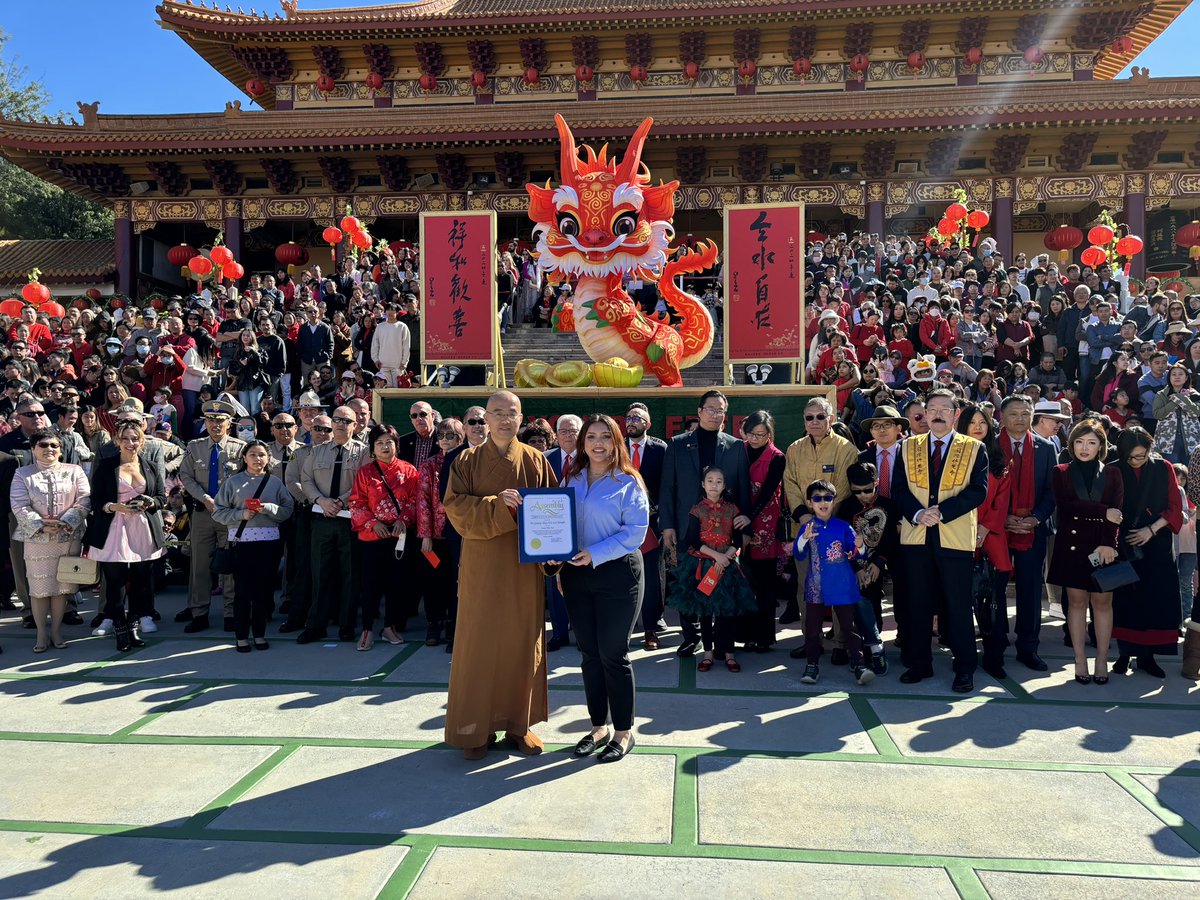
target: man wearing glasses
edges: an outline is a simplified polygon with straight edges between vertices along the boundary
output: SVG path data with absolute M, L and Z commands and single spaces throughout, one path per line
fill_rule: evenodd
M 32 615 L 28 614 L 31 606 L 26 576 L 23 543 L 12 539 L 17 523 L 10 504 L 10 490 L 17 468 L 34 463 L 30 436 L 40 429 L 48 428 L 52 425 L 41 400 L 25 399 L 17 403 L 15 412 L 19 424 L 15 430 L 0 438 L 0 501 L 8 511 L 8 524 L 9 552 L 17 594 L 27 613 L 22 621 L 26 628 L 34 627 Z M 82 620 L 76 610 L 70 608 L 62 621 L 67 624 L 81 624 Z M 71 448 L 63 446 L 62 462 L 76 464 L 80 462 Z
M 226 401 L 211 401 L 204 404 L 202 411 L 206 436 L 192 441 L 187 446 L 180 476 L 194 508 L 191 518 L 190 537 L 192 549 L 188 608 L 176 615 L 176 622 L 188 622 L 184 630 L 189 634 L 209 629 L 209 611 L 212 589 L 211 559 L 215 548 L 226 546 L 228 529 L 216 522 L 212 515 L 215 505 L 215 498 L 226 478 L 236 471 L 245 443 L 229 435 L 229 426 L 236 409 Z M 223 575 L 224 631 L 233 632 L 234 578 Z
M 291 586 L 286 620 L 280 627 L 280 633 L 296 632 L 304 628 L 311 606 L 312 569 L 310 558 L 313 513 L 313 505 L 303 490 L 301 477 L 305 460 L 315 448 L 332 440 L 332 420 L 318 410 L 310 410 L 309 444 L 299 444 L 285 470 L 285 483 L 295 502 L 295 512 L 290 521 L 293 528 L 292 545 L 296 551 L 294 557 L 294 582 Z M 280 429 L 274 429 L 277 441 L 282 441 L 287 435 L 279 436 Z M 277 418 L 293 419 L 282 412 Z
M 702 473 L 713 465 L 724 472 L 727 492 L 741 513 L 734 521 L 735 530 L 746 527 L 750 522 L 745 512 L 750 507 L 749 462 L 744 442 L 723 431 L 729 402 L 719 390 L 709 390 L 701 396 L 698 411 L 698 428 L 676 436 L 669 442 L 663 464 L 661 490 L 658 498 L 659 522 L 663 527 L 662 542 L 668 565 L 676 564 L 679 535 L 686 534 L 691 510 L 701 498 Z M 696 618 L 680 615 L 684 641 L 676 652 L 681 657 L 694 656 L 700 637 Z
M 22 378 L 31 384 L 39 378 L 41 374 L 38 364 L 31 358 L 28 343 L 21 339 L 15 339 L 9 346 L 10 358 L 20 370 Z
M 289 471 L 295 464 L 294 460 L 297 454 L 304 446 L 295 440 L 297 422 L 291 413 L 279 412 L 272 417 L 270 427 L 272 440 L 268 444 L 270 458 L 268 471 L 287 486 Z M 297 515 L 293 515 L 280 524 L 281 537 L 284 543 L 283 577 L 279 612 L 288 615 L 292 606 L 297 567 L 296 536 Z M 301 605 L 307 607 L 307 596 Z M 306 519 L 311 517 L 306 514 L 302 517 Z
M 398 457 L 418 468 L 430 457 L 437 454 L 437 447 L 434 433 L 435 427 L 440 418 L 428 402 L 418 401 L 410 407 L 409 415 L 414 431 L 401 436 L 398 449 Z

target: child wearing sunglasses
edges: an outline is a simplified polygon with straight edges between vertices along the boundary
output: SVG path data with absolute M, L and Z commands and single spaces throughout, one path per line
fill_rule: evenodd
M 849 653 L 851 670 L 857 684 L 864 685 L 874 680 L 875 672 L 863 666 L 863 642 L 855 622 L 855 610 L 862 599 L 852 561 L 865 555 L 865 541 L 846 521 L 834 518 L 836 489 L 830 481 L 818 480 L 811 483 L 806 490 L 807 501 L 814 514 L 796 540 L 793 553 L 797 560 L 810 559 L 805 588 L 805 652 L 807 664 L 800 680 L 806 684 L 816 684 L 819 678 L 819 663 L 822 653 L 822 627 L 826 605 L 832 609 Z

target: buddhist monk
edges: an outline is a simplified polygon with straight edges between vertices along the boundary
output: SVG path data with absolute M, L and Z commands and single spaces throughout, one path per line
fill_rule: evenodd
M 445 742 L 463 749 L 466 760 L 481 760 L 502 729 L 508 742 L 525 755 L 539 754 L 544 746 L 530 728 L 548 718 L 547 667 L 543 648 L 545 579 L 538 565 L 519 563 L 517 513 L 522 500 L 517 488 L 552 487 L 556 484 L 551 466 L 541 452 L 519 442 L 516 436 L 522 423 L 521 402 L 515 394 L 504 390 L 490 396 L 485 413 L 490 435 L 485 443 L 462 451 L 451 467 L 444 505 L 448 518 L 463 539 L 459 577 L 459 605 L 445 729 Z

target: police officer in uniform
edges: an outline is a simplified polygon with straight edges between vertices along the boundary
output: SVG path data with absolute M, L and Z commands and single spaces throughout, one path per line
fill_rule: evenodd
M 268 446 L 270 455 L 268 471 L 286 485 L 288 481 L 288 471 L 294 464 L 295 454 L 305 446 L 295 440 L 297 424 L 294 416 L 286 412 L 279 412 L 271 419 L 272 441 Z M 281 536 L 284 542 L 284 575 L 281 596 L 280 612 L 285 615 L 290 611 L 295 583 L 295 569 L 297 561 L 294 515 L 280 524 Z M 307 547 L 304 554 L 307 561 Z
M 305 459 L 317 447 L 332 440 L 332 423 L 330 417 L 322 414 L 310 418 L 310 445 L 300 445 L 295 451 L 282 477 L 295 502 L 295 513 L 289 521 L 293 525 L 292 546 L 296 549 L 294 569 L 289 572 L 295 576 L 290 588 L 290 603 L 286 619 L 279 629 L 281 634 L 303 630 L 307 620 L 312 600 L 312 568 L 309 562 L 312 548 L 312 502 L 304 492 L 301 482 L 301 477 Z
M 211 559 L 215 548 L 226 546 L 228 529 L 215 521 L 212 516 L 216 495 L 227 477 L 236 471 L 245 443 L 228 435 L 231 420 L 236 410 L 231 404 L 219 400 L 206 402 L 201 409 L 207 436 L 189 442 L 180 472 L 184 487 L 193 502 L 194 510 L 191 517 L 190 536 L 192 551 L 188 608 L 176 616 L 176 621 L 188 622 L 184 632 L 195 633 L 209 628 L 209 608 L 212 588 Z M 222 578 L 224 590 L 224 630 L 233 632 L 234 581 L 230 575 Z

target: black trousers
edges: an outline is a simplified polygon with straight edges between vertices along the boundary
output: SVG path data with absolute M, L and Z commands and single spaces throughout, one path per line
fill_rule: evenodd
M 359 541 L 363 573 L 362 610 L 363 630 L 372 630 L 378 613 L 380 596 L 384 596 L 384 626 L 393 626 L 399 634 L 403 632 L 408 618 L 404 595 L 404 587 L 410 580 L 408 562 L 395 556 L 396 539 L 384 539 L 372 541 Z
M 911 608 L 909 574 L 909 561 L 905 555 L 907 548 L 902 547 L 894 559 L 888 559 L 889 572 L 892 584 L 892 608 L 896 629 L 896 639 L 901 645 L 908 639 L 910 632 L 908 619 Z
M 297 504 L 294 515 L 280 526 L 286 547 L 286 579 L 289 586 L 289 604 L 287 623 L 294 627 L 303 627 L 309 614 L 312 598 L 311 529 L 314 516 L 306 505 Z
M 233 610 L 235 636 L 237 640 L 246 640 L 252 635 L 256 638 L 264 638 L 266 622 L 273 608 L 276 575 L 283 550 L 283 541 L 278 540 L 238 542 L 234 548 L 234 581 L 236 588 Z
M 634 717 L 634 675 L 628 655 L 629 640 L 638 618 L 644 590 L 643 561 L 640 552 L 635 552 L 593 568 L 564 566 L 561 577 L 564 595 L 582 659 L 582 671 L 586 700 L 592 725 L 599 728 L 611 718 L 614 729 L 624 731 L 632 728 Z
M 439 565 L 432 570 L 426 589 L 426 614 L 429 624 L 445 623 L 448 639 L 453 637 L 457 608 L 457 564 L 451 557 L 451 550 L 446 539 L 434 539 L 433 544 L 433 551 L 439 560 Z
M 332 603 L 336 599 L 337 620 L 342 630 L 353 630 L 360 591 L 361 566 L 356 564 L 359 556 L 358 541 L 353 538 L 350 521 L 339 517 L 331 518 L 311 515 L 311 567 L 313 583 L 312 590 L 313 599 L 305 628 L 321 632 L 326 630 L 333 608 Z
M 906 565 L 909 578 L 910 602 L 907 631 L 902 646 L 902 660 L 907 667 L 924 672 L 932 671 L 931 633 L 934 613 L 938 610 L 939 600 L 944 599 L 944 608 L 939 615 L 939 625 L 954 656 L 953 667 L 957 674 L 973 674 L 978 664 L 975 642 L 974 613 L 971 592 L 973 565 L 973 553 L 944 550 L 933 542 L 918 546 L 904 546 L 901 551 L 907 554 Z
M 127 620 L 123 594 L 128 596 L 129 609 L 128 618 L 138 619 L 151 614 L 154 604 L 153 581 L 153 568 L 156 561 L 148 560 L 134 563 L 114 562 L 101 562 L 101 569 L 104 576 L 105 600 L 103 615 L 117 624 L 124 624 Z
M 776 640 L 775 617 L 778 596 L 777 559 L 755 559 L 751 558 L 744 560 L 743 565 L 748 575 L 758 605 L 754 612 L 746 614 L 742 629 L 746 642 L 766 646 L 772 646 Z
M 664 610 L 664 597 L 660 573 L 662 552 L 660 547 L 643 554 L 644 593 L 641 612 L 642 631 L 651 635 L 657 634 L 658 628 L 657 623 Z

